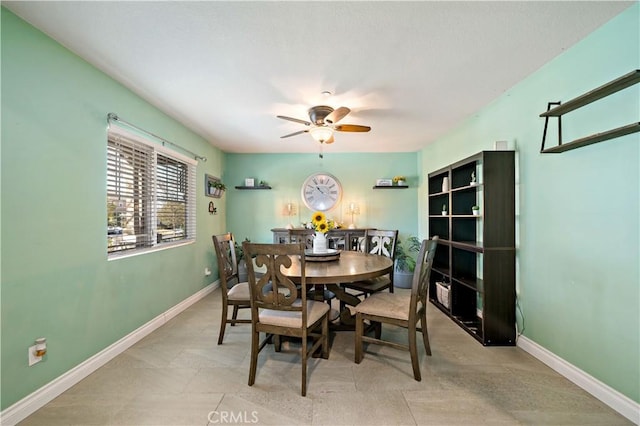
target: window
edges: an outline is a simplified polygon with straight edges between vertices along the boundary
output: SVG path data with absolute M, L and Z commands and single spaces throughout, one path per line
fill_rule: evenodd
M 164 147 L 146 140 L 142 137 L 112 126 L 109 130 L 107 148 L 107 249 L 109 256 L 179 243 L 195 240 L 195 184 L 196 162 Z

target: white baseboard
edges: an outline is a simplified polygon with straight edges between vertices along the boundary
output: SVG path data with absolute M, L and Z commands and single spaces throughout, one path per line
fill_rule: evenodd
M 111 345 L 27 396 L 9 407 L 0 413 L 0 425 L 13 426 L 33 413 L 111 360 L 189 307 L 219 287 L 220 282 L 216 281 L 166 311 Z
M 521 335 L 517 342 L 517 346 L 530 354 L 595 397 L 600 400 L 625 417 L 636 424 L 640 425 L 640 404 L 634 401 L 561 358 L 533 341 Z

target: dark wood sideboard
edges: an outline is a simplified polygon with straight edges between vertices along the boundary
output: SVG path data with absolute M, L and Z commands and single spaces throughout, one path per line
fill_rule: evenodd
M 363 238 L 366 230 L 375 228 L 358 228 L 356 229 L 342 228 L 330 230 L 327 235 L 328 243 L 328 248 L 343 250 L 358 250 L 361 239 Z M 290 229 L 284 228 L 271 228 L 273 235 L 273 242 L 282 244 L 287 243 L 293 243 L 305 241 L 305 238 L 311 238 L 314 233 L 313 229 L 299 228 Z

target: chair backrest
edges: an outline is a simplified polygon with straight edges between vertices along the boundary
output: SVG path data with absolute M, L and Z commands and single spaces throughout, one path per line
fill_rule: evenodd
M 215 248 L 217 259 L 221 285 L 222 290 L 226 293 L 231 286 L 239 281 L 238 278 L 238 266 L 236 258 L 235 241 L 232 233 L 228 231 L 228 233 L 212 236 L 213 242 Z
M 342 242 L 341 240 L 342 245 L 341 249 L 349 251 L 364 251 L 363 247 L 365 239 L 366 230 L 350 230 L 345 233 Z
M 292 229 L 288 231 L 289 240 L 288 238 L 289 243 L 304 243 L 306 249 L 313 249 L 313 240 L 315 232 L 313 229 Z
M 367 253 L 381 255 L 394 259 L 395 259 L 395 253 L 398 237 L 398 230 L 366 230 L 364 240 L 364 251 Z
M 243 246 L 244 254 L 247 260 L 248 278 L 251 298 L 252 318 L 257 318 L 258 309 L 266 309 L 286 311 L 301 311 L 303 318 L 303 326 L 306 326 L 306 290 L 299 291 L 295 283 L 282 273 L 282 268 L 289 268 L 292 264 L 294 256 L 296 261 L 300 262 L 301 288 L 305 289 L 306 282 L 305 269 L 304 243 L 290 244 L 263 244 L 244 242 Z M 261 268 L 262 276 L 256 276 L 255 267 Z M 294 303 L 300 296 L 302 303 Z
M 411 306 L 410 315 L 415 315 L 417 311 L 417 302 L 420 301 L 424 309 L 426 309 L 431 271 L 439 238 L 438 236 L 433 236 L 431 240 L 427 239 L 423 240 L 416 260 L 416 267 L 414 273 L 411 291 Z

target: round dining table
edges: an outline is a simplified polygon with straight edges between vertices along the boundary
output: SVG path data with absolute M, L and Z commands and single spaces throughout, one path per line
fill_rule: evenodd
M 358 281 L 377 277 L 392 272 L 393 266 L 393 260 L 387 257 L 355 251 L 341 251 L 336 260 L 313 261 L 313 257 L 307 257 L 305 263 L 305 272 L 307 284 L 321 284 L 344 283 Z M 283 270 L 283 273 L 294 281 L 299 283 L 301 279 L 300 264 L 300 260 L 294 257 L 291 267 Z
M 335 294 L 336 298 L 346 305 L 354 306 L 360 303 L 360 299 L 344 290 L 340 284 L 375 278 L 393 272 L 393 260 L 387 257 L 355 251 L 340 251 L 336 260 L 317 260 L 311 256 L 305 257 L 305 276 L 307 285 L 316 285 L 316 288 L 323 286 Z M 282 269 L 283 274 L 296 283 L 301 283 L 301 267 L 300 259 L 293 258 L 291 267 Z M 347 306 L 340 314 L 341 324 L 347 326 L 352 326 L 354 322 L 349 310 Z M 320 290 L 317 294 L 324 294 Z

